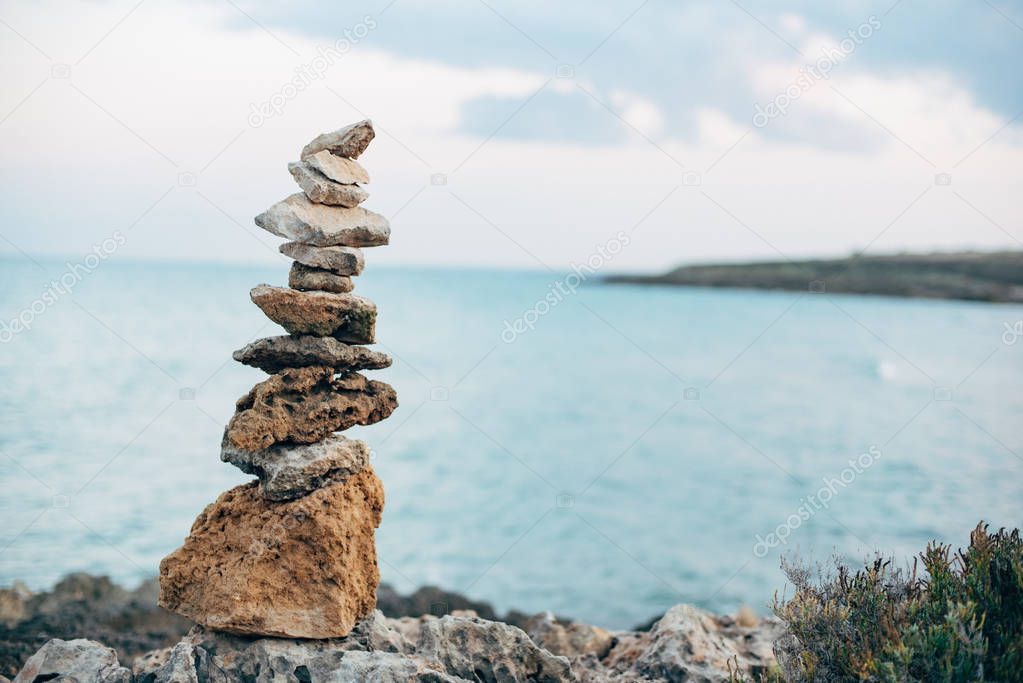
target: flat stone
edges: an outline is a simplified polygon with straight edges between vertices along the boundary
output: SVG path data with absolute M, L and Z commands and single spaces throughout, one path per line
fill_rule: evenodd
M 260 477 L 260 493 L 269 500 L 280 501 L 299 498 L 326 486 L 343 482 L 369 465 L 370 449 L 364 442 L 345 438 L 339 435 L 332 435 L 321 441 L 313 444 L 294 446 L 276 446 L 256 452 L 237 448 L 225 441 L 221 453 L 221 460 L 234 465 L 246 473 Z
M 333 337 L 341 341 L 359 344 L 372 344 L 375 339 L 376 308 L 372 301 L 353 294 L 340 294 L 324 292 L 305 292 L 262 284 L 252 289 L 250 293 L 251 299 L 269 318 L 283 327 L 292 335 L 310 335 L 324 337 Z
M 320 134 L 303 148 L 300 156 L 303 160 L 321 151 L 325 150 L 338 156 L 356 159 L 363 153 L 376 135 L 371 121 L 367 119 L 344 127 L 332 132 Z
M 261 369 L 269 373 L 275 373 L 287 368 L 318 366 L 330 367 L 337 372 L 387 368 L 393 363 L 388 355 L 360 346 L 347 345 L 331 337 L 299 336 L 277 336 L 257 340 L 234 352 L 233 356 L 238 362 Z
M 299 242 L 320 247 L 335 246 L 358 247 L 381 246 L 389 243 L 390 227 L 387 218 L 358 206 L 350 208 L 314 203 L 304 193 L 296 193 L 275 204 L 255 218 L 256 225 L 275 235 Z
M 369 195 L 363 188 L 353 184 L 341 184 L 333 181 L 305 162 L 291 162 L 288 166 L 289 172 L 308 198 L 314 203 L 347 207 L 354 207 L 366 200 Z
M 318 639 L 348 635 L 358 621 L 372 613 L 379 578 L 373 532 L 380 522 L 384 501 L 382 485 L 369 466 L 343 483 L 323 488 L 292 502 L 272 502 L 261 496 L 255 482 L 226 491 L 198 516 L 184 545 L 160 562 L 160 605 L 208 627 L 231 633 Z
M 361 250 L 357 248 L 344 246 L 335 246 L 319 247 L 297 242 L 286 242 L 279 247 L 280 252 L 305 265 L 331 271 L 335 274 L 347 276 L 359 275 L 363 270 L 365 263 Z
M 324 291 L 338 293 L 347 293 L 352 291 L 354 287 L 350 276 L 338 275 L 328 270 L 311 267 L 296 261 L 292 265 L 289 274 L 289 287 L 302 291 Z
M 387 383 L 367 380 L 362 374 L 352 373 L 335 377 L 334 369 L 327 367 L 313 367 L 287 369 L 254 386 L 248 393 L 237 401 L 236 410 L 226 429 L 225 442 L 229 446 L 250 451 L 259 451 L 278 444 L 309 444 L 321 441 L 331 434 L 358 425 L 370 425 L 387 418 L 398 406 L 396 391 Z
M 357 162 L 351 159 L 336 155 L 324 150 L 304 158 L 303 161 L 330 179 L 338 183 L 348 185 L 360 183 L 369 183 L 370 179 L 367 171 Z
M 74 681 L 96 683 L 130 683 L 132 679 L 131 671 L 119 664 L 115 651 L 94 641 L 83 639 L 67 640 L 51 639 L 27 661 L 22 669 L 14 679 L 13 683 L 33 683 L 52 680 L 68 682 Z

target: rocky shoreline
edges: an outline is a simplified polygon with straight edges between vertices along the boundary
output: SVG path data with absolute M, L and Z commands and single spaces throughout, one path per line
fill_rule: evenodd
M 665 273 L 653 275 L 637 274 L 610 275 L 603 280 L 610 284 L 658 285 L 780 290 L 819 293 L 839 293 L 918 298 L 946 299 L 1006 303 L 1023 303 L 1023 251 L 990 253 L 972 252 L 869 256 L 857 255 L 846 258 L 767 262 L 705 264 L 681 266 Z
M 405 597 L 384 584 L 378 591 L 377 608 L 345 638 L 310 640 L 229 635 L 204 628 L 157 606 L 158 584 L 153 578 L 130 592 L 105 578 L 73 573 L 49 591 L 34 594 L 22 585 L 0 590 L 0 681 L 64 680 L 153 683 L 217 681 L 293 682 L 316 681 L 552 681 L 642 682 L 649 681 L 729 681 L 730 667 L 753 681 L 776 664 L 772 648 L 784 629 L 777 620 L 713 615 L 688 605 L 676 605 L 646 630 L 612 631 L 544 613 L 530 616 L 520 612 L 498 615 L 490 605 L 429 586 Z

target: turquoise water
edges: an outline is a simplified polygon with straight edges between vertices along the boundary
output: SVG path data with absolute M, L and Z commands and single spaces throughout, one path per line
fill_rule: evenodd
M 380 305 L 378 337 L 397 360 L 393 368 L 372 374 L 395 385 L 402 405 L 388 421 L 348 432 L 371 443 L 388 500 L 378 540 L 383 578 L 405 592 L 430 582 L 507 608 L 552 610 L 611 627 L 632 626 L 683 600 L 723 611 L 745 603 L 764 613 L 773 592 L 785 588 L 778 561 L 784 553 L 826 562 L 833 554 L 859 559 L 878 548 L 905 558 L 932 538 L 961 544 L 980 518 L 1005 526 L 1023 522 L 1023 341 L 1005 331 L 1023 317 L 1023 307 L 788 293 L 584 285 L 552 306 L 538 305 L 556 277 L 533 273 L 368 268 L 357 288 Z M 72 569 L 108 574 L 128 583 L 155 573 L 160 558 L 180 544 L 199 510 L 246 476 L 219 461 L 218 444 L 235 400 L 265 375 L 230 361 L 230 353 L 251 338 L 277 333 L 246 296 L 254 283 L 283 283 L 286 268 L 122 263 L 111 259 L 83 277 L 71 291 L 39 306 L 29 329 L 0 340 L 0 584 L 19 579 L 42 588 Z M 0 260 L 0 321 L 8 322 L 41 295 L 48 280 L 65 272 L 61 263 Z M 505 325 L 532 310 L 533 327 L 511 341 Z

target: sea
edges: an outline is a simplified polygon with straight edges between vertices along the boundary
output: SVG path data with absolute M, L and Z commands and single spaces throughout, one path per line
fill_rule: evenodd
M 860 564 L 881 553 L 905 567 L 930 542 L 964 545 L 975 525 L 1022 526 L 1023 503 L 1023 306 L 791 292 L 614 285 L 569 273 L 371 266 L 357 282 L 357 291 L 379 305 L 378 348 L 394 356 L 393 367 L 368 374 L 394 385 L 401 405 L 387 421 L 345 432 L 370 444 L 387 505 L 376 537 L 382 579 L 404 593 L 429 583 L 507 609 L 555 613 L 611 628 L 633 628 L 683 601 L 724 613 L 746 605 L 762 615 L 792 591 L 780 564 L 801 562 L 827 575 L 837 561 Z M 250 478 L 219 460 L 219 443 L 236 401 L 266 374 L 232 361 L 231 352 L 256 338 L 283 333 L 248 300 L 256 283 L 285 284 L 281 265 L 254 266 L 106 261 L 84 268 L 14 256 L 0 260 L 0 586 L 20 581 L 42 590 L 74 570 L 106 575 L 130 586 L 156 574 L 160 559 L 181 544 L 197 514 L 223 491 Z

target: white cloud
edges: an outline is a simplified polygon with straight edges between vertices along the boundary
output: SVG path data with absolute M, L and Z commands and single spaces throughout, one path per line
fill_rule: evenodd
M 607 114 L 627 135 L 627 143 L 615 146 L 513 141 L 458 132 L 464 103 L 489 95 L 527 100 L 552 74 L 522 69 L 446 65 L 373 50 L 372 34 L 257 128 L 249 127 L 250 106 L 273 97 L 325 44 L 292 32 L 224 28 L 226 19 L 246 21 L 229 6 L 144 2 L 79 64 L 74 63 L 130 9 L 132 4 L 79 4 L 70 9 L 48 3 L 15 5 L 4 19 L 59 62 L 71 63 L 72 79 L 50 79 L 51 62 L 16 37 L 7 36 L 0 71 L 0 141 L 6 152 L 0 163 L 2 233 L 25 250 L 76 253 L 142 216 L 119 255 L 145 258 L 272 259 L 278 240 L 256 229 L 250 218 L 295 189 L 285 166 L 312 135 L 370 114 L 381 131 L 364 159 L 373 177 L 367 207 L 393 217 L 394 244 L 369 255 L 373 263 L 423 262 L 534 267 L 539 260 L 557 267 L 581 259 L 617 231 L 641 223 L 632 246 L 615 260 L 613 268 L 662 268 L 681 260 L 838 253 L 867 244 L 942 172 L 1004 124 L 943 73 L 884 75 L 857 68 L 852 56 L 829 81 L 941 168 L 933 169 L 822 82 L 809 91 L 778 124 L 790 128 L 779 138 L 715 109 L 696 105 L 692 140 L 665 139 L 666 119 L 676 117 L 635 92 L 612 91 L 607 97 L 627 121 L 658 141 L 655 147 Z M 873 249 L 1019 246 L 945 188 L 933 188 L 878 240 Z M 1010 172 L 1023 161 L 1018 128 L 1001 132 L 954 172 L 953 188 L 1011 232 L 1023 214 Z M 771 97 L 792 80 L 798 61 L 749 65 L 757 97 Z M 800 131 L 799 123 L 830 126 L 837 135 L 871 135 L 882 142 L 874 147 L 835 149 L 815 144 L 812 130 Z M 196 188 L 177 187 L 152 209 L 185 170 L 199 174 Z M 661 204 L 689 170 L 702 173 L 702 186 L 680 188 Z M 433 173 L 448 174 L 448 185 L 429 185 Z M 554 81 L 546 87 L 568 89 L 570 81 Z M 599 83 L 583 84 L 600 95 Z

